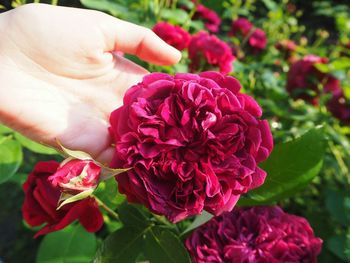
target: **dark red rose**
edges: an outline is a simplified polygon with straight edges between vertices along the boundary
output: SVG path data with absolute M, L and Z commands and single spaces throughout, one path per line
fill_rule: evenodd
M 193 17 L 194 20 L 199 19 L 203 20 L 207 29 L 211 32 L 215 33 L 219 31 L 220 23 L 221 25 L 221 20 L 217 13 L 215 11 L 208 8 L 201 4 L 197 4 L 196 7 L 196 11 Z
M 322 240 L 314 236 L 313 231 L 306 219 L 293 215 L 288 214 L 278 207 L 254 207 L 250 208 L 235 208 L 232 212 L 228 212 L 212 219 L 208 222 L 197 229 L 186 239 L 185 244 L 191 255 L 194 263 L 225 263 L 229 262 L 242 263 L 254 262 L 255 263 L 284 263 L 288 262 L 313 263 L 317 263 L 317 256 L 320 252 L 322 247 Z
M 119 175 L 117 179 L 120 192 L 125 194 L 130 202 L 142 203 L 154 213 L 165 215 L 172 223 L 200 213 L 204 210 L 217 215 L 224 211 L 231 211 L 241 194 L 263 184 L 266 173 L 256 165 L 268 157 L 273 147 L 272 137 L 267 120 L 259 120 L 263 111 L 252 97 L 239 92 L 241 85 L 235 78 L 227 77 L 215 72 L 205 72 L 198 75 L 186 73 L 171 76 L 167 74 L 153 73 L 145 76 L 142 82 L 130 88 L 124 98 L 124 105 L 112 113 L 110 119 L 110 130 L 116 146 L 112 167 L 134 167 L 127 172 Z
M 258 28 L 256 28 L 249 38 L 248 41 L 250 47 L 252 48 L 253 52 L 260 52 L 265 49 L 267 42 L 267 40 L 266 35 L 264 31 Z
M 188 47 L 189 42 L 191 38 L 190 34 L 182 28 L 179 26 L 175 26 L 165 22 L 159 22 L 153 27 L 153 31 L 161 38 L 170 45 L 174 47 L 179 50 L 182 50 Z
M 46 162 L 39 162 L 29 176 L 23 187 L 25 198 L 22 210 L 24 220 L 32 227 L 37 226 L 46 225 L 36 233 L 35 237 L 62 229 L 76 220 L 78 220 L 88 232 L 96 232 L 103 226 L 103 218 L 96 202 L 93 198 L 88 198 L 65 205 L 58 210 L 57 209 L 58 203 L 61 193 L 59 187 L 54 187 L 48 179 L 48 177 L 55 173 L 59 167 L 59 163 L 54 161 L 50 161 Z
M 220 72 L 224 74 L 228 74 L 233 70 L 232 63 L 235 58 L 232 54 L 230 46 L 215 36 L 202 31 L 193 36 L 188 47 L 189 57 L 191 61 L 190 66 L 191 72 L 203 71 L 204 70 L 213 69 L 213 67 L 219 67 Z
M 332 96 L 330 100 L 328 101 L 327 106 L 328 110 L 332 113 L 333 116 L 340 120 L 343 124 L 350 125 L 350 100 L 345 96 L 343 91 L 340 89 L 337 90 L 332 92 Z
M 253 26 L 246 18 L 242 18 L 242 17 L 232 22 L 232 24 L 230 34 L 231 35 L 236 35 L 234 36 L 240 35 L 244 37 L 248 35 L 252 29 L 253 27 Z
M 287 91 L 291 94 L 293 98 L 299 98 L 304 100 L 315 105 L 319 104 L 318 103 L 320 92 L 332 92 L 340 89 L 340 85 L 339 81 L 329 74 L 326 74 L 319 71 L 315 66 L 316 63 L 326 64 L 329 61 L 325 58 L 323 58 L 313 55 L 307 55 L 302 59 L 292 64 L 287 76 Z M 321 83 L 322 89 L 321 91 L 319 87 Z

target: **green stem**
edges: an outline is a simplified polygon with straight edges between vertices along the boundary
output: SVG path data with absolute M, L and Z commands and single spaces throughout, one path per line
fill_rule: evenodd
M 104 202 L 97 197 L 95 196 L 93 196 L 97 202 L 99 206 L 103 208 L 110 216 L 119 221 L 119 215 L 105 204 Z
M 57 5 L 58 4 L 58 0 L 51 0 L 51 5 Z
M 337 148 L 332 142 L 328 142 L 330 148 L 337 161 L 342 173 L 345 175 L 348 175 L 349 171 L 341 155 L 341 153 Z

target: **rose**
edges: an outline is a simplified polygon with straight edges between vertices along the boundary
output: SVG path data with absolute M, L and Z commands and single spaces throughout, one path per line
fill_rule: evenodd
M 130 88 L 124 98 L 124 105 L 113 112 L 110 118 L 110 130 L 116 146 L 112 167 L 134 167 L 126 173 L 122 173 L 116 178 L 120 192 L 126 194 L 129 201 L 143 204 L 156 214 L 164 215 L 173 223 L 190 216 L 201 213 L 203 209 L 217 215 L 224 211 L 231 211 L 241 194 L 261 185 L 264 181 L 266 173 L 256 165 L 267 158 L 273 147 L 272 136 L 267 121 L 259 119 L 262 113 L 261 108 L 250 96 L 240 93 L 240 83 L 234 78 L 214 72 L 206 72 L 198 75 L 185 73 L 172 76 L 160 73 L 153 73 L 145 76 L 142 82 Z
M 212 66 L 218 66 L 221 73 L 226 74 L 230 73 L 233 69 L 232 64 L 235 58 L 232 54 L 231 49 L 226 43 L 215 36 L 202 31 L 193 36 L 188 47 L 189 57 L 191 61 L 190 66 L 191 71 L 194 72 L 204 70 L 212 69 Z
M 197 4 L 195 13 L 193 17 L 194 20 L 199 19 L 200 19 L 204 20 L 206 28 L 211 32 L 215 33 L 219 31 L 219 27 L 221 23 L 221 20 L 217 13 L 215 11 L 208 8 L 201 4 Z
M 252 51 L 255 53 L 261 52 L 266 47 L 267 41 L 266 35 L 264 31 L 262 29 L 258 28 L 254 28 L 251 22 L 249 22 L 246 18 L 242 18 L 242 17 L 235 20 L 232 23 L 231 30 L 229 33 L 230 36 L 237 36 L 235 37 L 241 36 L 241 41 L 243 42 L 247 41 L 248 44 Z
M 290 52 L 288 53 L 295 51 L 297 47 L 297 46 L 294 41 L 288 39 L 284 39 L 276 43 L 275 48 L 281 51 Z
M 97 232 L 103 225 L 103 217 L 99 210 L 95 199 L 90 197 L 76 202 L 64 205 L 57 211 L 57 207 L 61 193 L 59 188 L 52 185 L 48 178 L 58 170 L 60 164 L 52 160 L 47 162 L 39 162 L 34 169 L 29 175 L 27 181 L 24 183 L 23 188 L 25 195 L 24 203 L 22 208 L 23 218 L 31 227 L 40 226 L 46 223 L 44 227 L 36 233 L 35 237 L 62 229 L 77 219 L 88 232 Z
M 236 36 L 240 34 L 241 35 L 244 37 L 248 35 L 253 27 L 253 25 L 245 18 L 240 17 L 232 22 L 231 30 L 229 34 L 232 35 L 236 35 Z
M 340 89 L 340 82 L 332 76 L 328 74 L 323 73 L 316 68 L 314 64 L 325 64 L 329 61 L 325 58 L 323 58 L 313 55 L 308 55 L 303 58 L 295 62 L 291 67 L 288 73 L 287 78 L 287 91 L 291 94 L 293 98 L 299 98 L 304 100 L 315 105 L 318 105 L 319 96 L 321 92 L 327 93 L 331 92 L 332 93 Z M 320 91 L 319 85 L 324 86 Z
M 48 178 L 52 185 L 60 187 L 62 192 L 74 194 L 85 191 L 95 189 L 98 185 L 101 173 L 101 167 L 92 161 L 90 160 L 68 159 L 68 161 L 61 164 L 58 168 L 56 172 Z
M 341 89 L 332 92 L 332 96 L 330 100 L 328 101 L 327 105 L 327 109 L 331 112 L 334 117 L 338 118 L 341 122 L 345 124 L 350 125 L 350 101 L 346 97 Z
M 249 37 L 248 42 L 253 51 L 253 52 L 257 53 L 260 52 L 265 49 L 267 42 L 267 40 L 265 32 L 259 28 L 256 28 L 253 32 L 251 36 Z
M 321 252 L 322 242 L 320 238 L 315 237 L 312 229 L 309 224 L 304 218 L 288 214 L 278 207 L 258 207 L 234 209 L 233 211 L 214 218 L 194 231 L 186 240 L 185 244 L 193 259 L 197 263 L 253 262 L 261 263 L 310 262 L 317 262 L 317 255 Z
M 189 42 L 191 37 L 189 33 L 182 28 L 178 26 L 175 26 L 165 22 L 159 22 L 153 27 L 153 31 L 161 38 L 170 45 L 174 47 L 179 50 L 182 50 L 188 47 Z

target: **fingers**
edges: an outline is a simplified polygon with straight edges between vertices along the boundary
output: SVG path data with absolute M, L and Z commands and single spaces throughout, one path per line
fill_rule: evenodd
M 138 56 L 139 58 L 148 62 L 160 65 L 168 65 L 177 63 L 181 58 L 181 52 L 166 43 L 161 39 L 151 30 L 140 26 L 105 15 L 105 17 L 101 24 L 101 28 L 106 39 L 106 51 L 119 51 Z

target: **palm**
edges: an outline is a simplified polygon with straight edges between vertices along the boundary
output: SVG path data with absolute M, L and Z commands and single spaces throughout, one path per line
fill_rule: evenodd
M 7 56 L 3 56 L 0 68 L 0 77 L 3 83 L 11 83 L 11 88 L 7 89 L 1 99 L 0 103 L 4 103 L 7 114 L 6 123 L 35 140 L 54 146 L 57 138 L 65 147 L 86 151 L 102 161 L 107 161 L 111 158 L 110 138 L 108 134 L 108 120 L 110 112 L 121 105 L 123 95 L 126 89 L 139 81 L 147 71 L 124 58 L 113 54 L 119 43 L 111 32 L 115 30 L 126 33 L 126 27 L 131 26 L 130 30 L 140 30 L 140 27 L 120 21 L 118 25 L 110 24 L 113 18 L 98 12 L 84 10 L 63 8 L 55 8 L 44 5 L 31 5 L 32 10 L 17 10 L 18 15 L 13 15 L 8 26 L 8 45 L 0 47 L 0 51 L 5 49 Z M 133 53 L 152 61 L 149 54 L 141 52 L 145 47 L 141 45 L 133 48 L 133 42 L 130 44 L 120 43 L 121 50 Z M 14 97 L 18 103 L 12 103 Z M 109 33 L 113 36 L 106 37 Z

